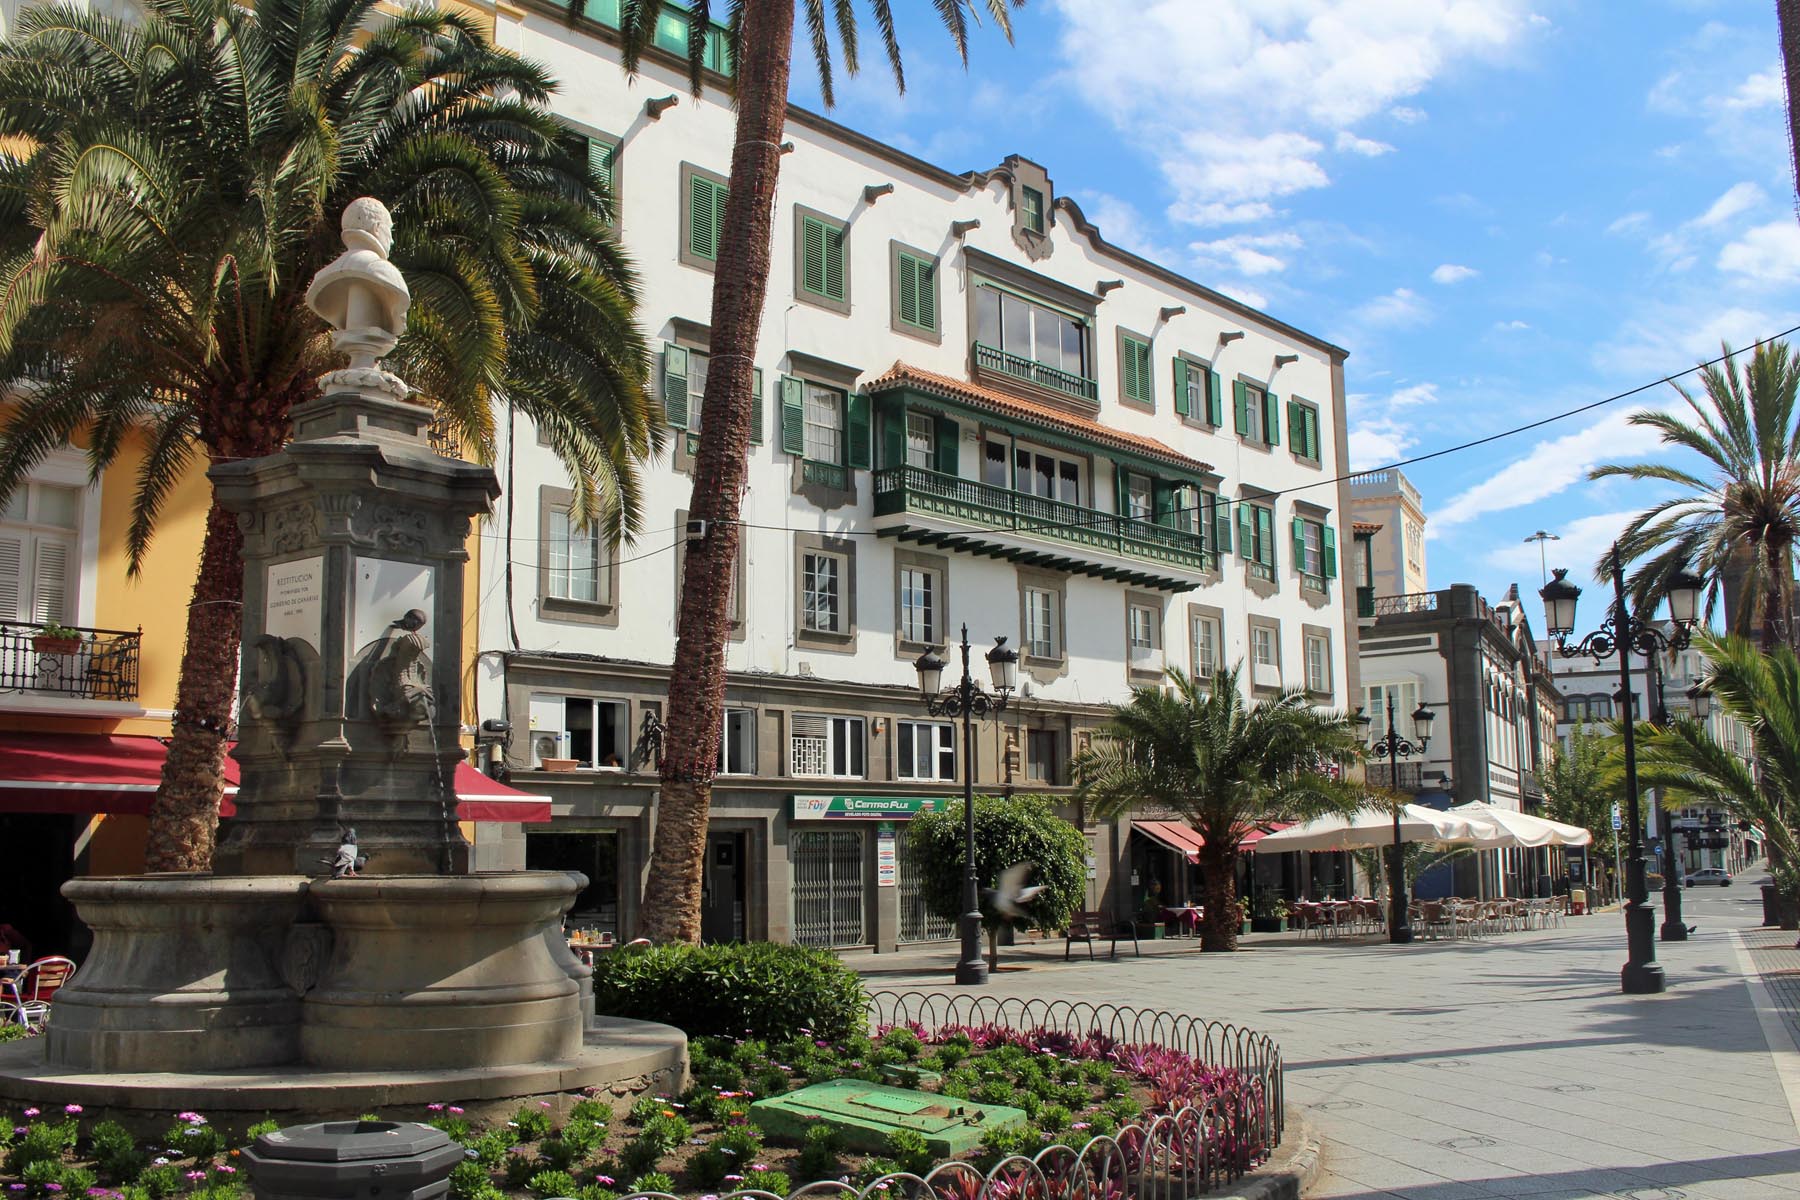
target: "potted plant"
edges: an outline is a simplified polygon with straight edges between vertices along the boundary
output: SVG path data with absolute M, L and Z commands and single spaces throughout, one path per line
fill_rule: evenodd
M 1284 930 L 1288 909 L 1285 899 L 1278 893 L 1268 890 L 1256 892 L 1252 900 L 1250 930 L 1257 933 L 1280 932 Z
M 578 763 L 578 759 L 570 758 L 547 757 L 540 759 L 541 769 L 548 772 L 572 772 L 576 770 Z
M 1162 917 L 1163 906 L 1162 897 L 1162 888 L 1159 881 L 1152 880 L 1144 897 L 1135 921 L 1137 936 L 1141 938 L 1158 939 L 1164 938 L 1166 933 L 1165 923 Z
M 32 644 L 34 651 L 41 654 L 67 654 L 77 652 L 82 642 L 80 631 L 54 622 L 49 622 L 42 625 L 33 637 Z

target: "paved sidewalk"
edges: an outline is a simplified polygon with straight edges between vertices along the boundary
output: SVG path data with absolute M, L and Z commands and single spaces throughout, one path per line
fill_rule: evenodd
M 1755 930 L 1754 886 L 1688 896 L 1687 920 L 1701 928 L 1687 943 L 1658 946 L 1671 983 L 1660 997 L 1625 997 L 1618 992 L 1624 926 L 1617 912 L 1571 919 L 1566 928 L 1500 936 L 1478 943 L 1297 942 L 1290 937 L 1254 939 L 1236 956 L 1205 956 L 1160 946 L 1143 958 L 1062 964 L 1060 945 L 1017 948 L 1001 960 L 1020 967 L 994 976 L 988 992 L 1105 1001 L 1179 1010 L 1249 1024 L 1278 1038 L 1284 1050 L 1290 1102 L 1304 1107 L 1328 1143 L 1315 1196 L 1365 1200 L 1480 1200 L 1487 1197 L 1659 1200 L 1800 1197 L 1800 1137 L 1741 969 L 1735 932 Z M 873 987 L 944 987 L 954 952 L 855 959 Z

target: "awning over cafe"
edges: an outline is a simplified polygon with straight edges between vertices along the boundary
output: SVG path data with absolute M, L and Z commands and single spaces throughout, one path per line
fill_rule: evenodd
M 160 780 L 167 744 L 159 737 L 143 735 L 0 732 L 0 812 L 147 815 Z M 453 780 L 458 799 L 457 815 L 460 820 L 541 823 L 551 819 L 550 798 L 525 792 L 486 777 L 467 763 L 459 763 Z M 239 780 L 238 763 L 228 755 L 224 761 L 225 793 L 221 803 L 221 816 L 234 816 Z
M 1198 863 L 1200 850 L 1204 843 L 1200 834 L 1188 826 L 1174 821 L 1149 821 L 1133 820 L 1132 825 L 1134 830 L 1144 833 L 1147 837 L 1168 849 L 1183 855 L 1189 863 Z

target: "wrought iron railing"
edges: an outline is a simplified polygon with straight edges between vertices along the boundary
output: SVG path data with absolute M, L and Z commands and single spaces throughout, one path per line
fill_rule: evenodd
M 850 489 L 848 469 L 841 465 L 806 459 L 802 465 L 802 479 L 805 484 L 826 487 L 841 491 Z
M 1419 592 L 1376 598 L 1374 602 L 1374 616 L 1394 615 L 1438 611 L 1439 592 Z
M 50 627 L 36 623 L 0 623 L 0 691 L 55 694 L 97 700 L 133 701 L 138 698 L 141 632 L 55 626 L 58 636 L 51 636 Z
M 1197 570 L 1217 569 L 1217 555 L 1209 550 L 1201 533 L 1102 511 L 913 466 L 884 467 L 874 473 L 875 511 L 878 516 L 912 512 L 944 516 L 971 524 L 1052 539 L 1132 557 L 1153 560 Z
M 1366 764 L 1365 779 L 1370 785 L 1394 790 L 1418 792 L 1422 785 L 1422 763 L 1402 763 L 1370 762 Z
M 1042 387 L 1092 402 L 1097 402 L 1097 382 L 1092 379 L 978 342 L 973 347 L 975 365 L 978 371 L 996 372 L 1026 381 Z

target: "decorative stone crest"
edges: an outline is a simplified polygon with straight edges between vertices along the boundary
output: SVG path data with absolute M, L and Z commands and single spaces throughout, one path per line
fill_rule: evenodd
M 365 196 L 348 205 L 341 220 L 341 237 L 347 250 L 318 273 L 306 294 L 307 305 L 333 327 L 333 346 L 350 357 L 349 367 L 321 375 L 320 383 L 323 393 L 350 392 L 402 401 L 411 391 L 402 380 L 381 368 L 378 361 L 392 350 L 405 329 L 411 293 L 399 271 L 387 260 L 392 241 L 392 217 L 382 202 Z

